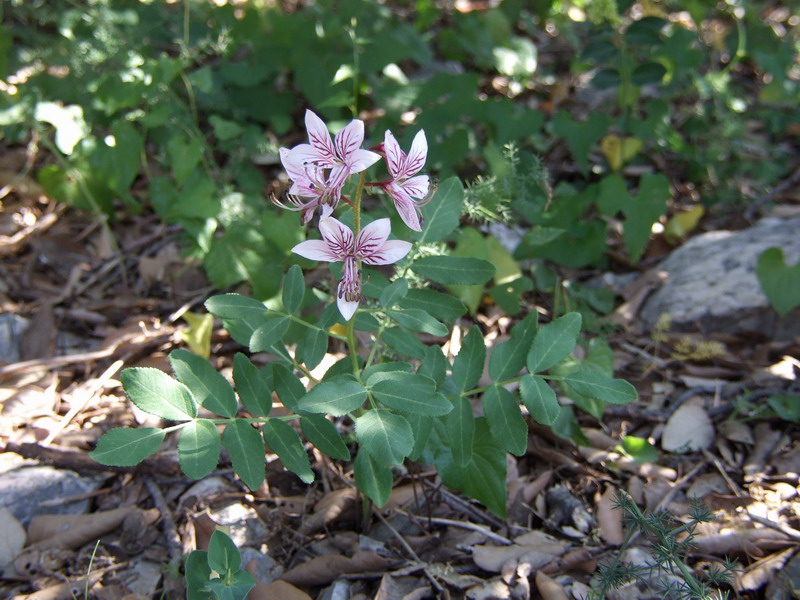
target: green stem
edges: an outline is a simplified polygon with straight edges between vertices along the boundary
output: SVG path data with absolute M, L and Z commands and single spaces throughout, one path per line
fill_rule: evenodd
M 348 351 L 350 355 L 354 374 L 356 379 L 360 381 L 360 370 L 358 362 L 357 345 L 355 335 L 354 323 L 356 314 L 355 312 L 347 324 L 347 335 Z M 361 203 L 366 177 L 365 171 L 362 171 L 359 176 L 357 187 L 353 200 L 354 224 L 353 231 L 354 239 L 357 238 L 361 228 L 360 217 Z M 358 268 L 360 271 L 361 265 L 359 260 Z

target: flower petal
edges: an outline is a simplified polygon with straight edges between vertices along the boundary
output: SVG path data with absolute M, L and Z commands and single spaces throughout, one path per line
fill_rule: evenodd
M 428 148 L 425 133 L 421 129 L 415 136 L 410 150 L 403 165 L 403 173 L 396 178 L 400 179 L 406 179 L 419 172 L 424 166 L 426 161 Z
M 322 167 L 329 167 L 336 163 L 336 157 L 334 147 L 328 130 L 325 124 L 314 112 L 307 110 L 305 114 L 305 122 L 310 144 L 302 144 L 293 149 L 306 162 L 310 162 Z
M 349 168 L 349 173 L 359 173 L 377 162 L 381 158 L 379 154 L 368 150 L 358 149 L 353 153 L 348 162 Z
M 404 223 L 411 229 L 417 231 L 422 231 L 418 215 L 418 210 L 417 206 L 403 188 L 391 181 L 385 188 L 386 191 L 392 199 L 399 214 Z
M 331 249 L 327 243 L 321 240 L 308 240 L 295 245 L 292 249 L 293 252 L 307 259 L 326 262 L 336 262 L 342 259 L 331 251 Z
M 345 321 L 349 321 L 356 311 L 359 305 L 359 301 L 349 301 L 346 299 L 344 294 L 339 292 L 337 295 L 337 306 Z M 338 287 L 341 287 L 341 282 Z
M 385 136 L 383 147 L 386 159 L 387 170 L 393 179 L 397 179 L 402 172 L 403 165 L 406 157 L 405 153 L 403 152 L 391 131 L 387 130 Z
M 354 119 L 345 127 L 336 134 L 334 142 L 334 147 L 338 158 L 346 164 L 350 164 L 350 158 L 360 147 L 364 139 L 364 122 L 358 119 Z
M 281 162 L 290 179 L 294 181 L 307 177 L 304 161 L 300 159 L 299 155 L 292 150 L 285 148 L 280 148 L 279 153 Z
M 424 199 L 428 194 L 430 187 L 429 176 L 425 175 L 420 175 L 409 178 L 398 185 L 412 198 Z
M 405 257 L 409 252 L 412 246 L 409 242 L 398 240 L 392 240 L 386 242 L 375 252 L 368 256 L 363 256 L 363 262 L 372 265 L 382 265 L 394 263 Z
M 354 254 L 359 257 L 365 257 L 370 255 L 379 249 L 386 241 L 391 231 L 391 224 L 389 218 L 382 218 L 374 221 L 365 226 L 359 233 L 355 242 Z
M 354 240 L 352 230 L 333 217 L 329 217 L 320 220 L 319 229 L 324 241 L 328 246 L 331 253 L 339 257 L 337 260 L 344 260 L 345 256 L 352 253 Z
M 300 144 L 292 148 L 291 152 L 295 155 L 295 159 L 305 166 L 316 166 L 322 168 L 330 168 L 336 164 L 335 159 L 330 152 L 326 151 L 322 152 L 312 145 L 308 144 Z

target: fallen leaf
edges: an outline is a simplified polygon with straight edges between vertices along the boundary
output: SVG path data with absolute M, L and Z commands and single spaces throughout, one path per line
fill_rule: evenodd
M 538 590 L 544 600 L 570 600 L 563 588 L 553 579 L 541 571 L 537 571 L 535 578 L 535 582 Z
M 26 535 L 24 528 L 9 510 L 4 506 L 0 508 L 0 567 L 4 567 L 12 562 L 15 557 L 19 555 L 25 545 Z
M 622 519 L 623 515 L 622 511 L 614 508 L 614 499 L 617 493 L 613 486 L 607 485 L 605 490 L 598 500 L 596 511 L 596 516 L 601 536 L 606 543 L 612 545 L 620 545 L 624 538 L 623 526 Z
M 281 580 L 277 580 L 270 583 L 258 583 L 250 592 L 247 596 L 248 600 L 311 600 L 310 596 L 301 590 L 287 582 Z
M 40 515 L 34 516 L 28 528 L 28 549 L 34 548 L 38 549 L 57 548 L 76 549 L 88 542 L 94 540 L 119 527 L 127 515 L 139 509 L 129 506 L 107 511 L 103 511 L 81 515 Z
M 618 171 L 626 163 L 638 154 L 642 147 L 642 142 L 638 138 L 632 137 L 627 137 L 621 138 L 615 134 L 611 134 L 606 136 L 601 140 L 600 145 L 601 151 L 606 158 L 612 171 Z
M 325 495 L 316 504 L 314 508 L 314 512 L 309 518 L 305 520 L 300 528 L 300 533 L 306 535 L 310 535 L 320 530 L 324 527 L 340 518 L 345 514 L 352 513 L 356 506 L 358 498 L 358 492 L 353 488 L 341 488 Z
M 337 555 L 327 555 L 316 557 L 291 569 L 283 574 L 280 579 L 292 584 L 307 586 L 320 586 L 329 584 L 344 574 L 375 572 L 381 572 L 386 569 L 390 561 L 372 552 L 362 552 L 355 553 L 352 557 Z
M 674 452 L 696 451 L 709 448 L 713 442 L 715 434 L 713 425 L 710 418 L 704 408 L 697 402 L 687 401 L 674 412 L 668 420 L 662 434 L 661 445 L 664 450 Z

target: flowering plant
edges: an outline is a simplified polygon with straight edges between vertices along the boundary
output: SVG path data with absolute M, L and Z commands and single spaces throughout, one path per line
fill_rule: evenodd
M 235 472 L 250 489 L 258 489 L 265 480 L 265 446 L 307 484 L 316 477 L 300 434 L 319 451 L 335 459 L 351 461 L 354 484 L 377 505 L 386 504 L 392 491 L 393 468 L 409 459 L 434 465 L 445 484 L 479 500 L 498 515 L 504 515 L 506 454 L 524 455 L 527 448 L 527 417 L 565 432 L 574 421 L 571 408 L 560 403 L 553 385 L 588 403 L 627 403 L 636 398 L 634 388 L 588 361 L 580 362 L 570 356 L 582 327 L 579 313 L 567 313 L 540 327 L 534 310 L 512 328 L 508 340 L 496 345 L 488 359 L 483 334 L 476 324 L 460 339 L 449 327 L 467 310 L 459 300 L 441 290 L 449 285 L 483 285 L 494 276 L 494 266 L 488 260 L 419 251 L 420 246 L 444 242 L 458 230 L 464 192 L 457 178 L 445 180 L 434 196 L 428 175 L 420 174 L 427 158 L 427 140 L 422 130 L 415 135 L 407 155 L 390 131 L 373 149 L 362 149 L 365 123 L 355 118 L 332 139 L 323 121 L 309 110 L 305 119 L 309 142 L 279 152 L 292 183 L 282 207 L 302 212 L 302 221 L 320 233 L 294 246 L 297 256 L 342 266 L 335 292 L 310 288 L 298 264 L 287 271 L 280 297 L 265 303 L 235 293 L 208 298 L 206 306 L 236 341 L 260 357 L 255 361 L 240 352 L 233 359 L 232 384 L 204 358 L 180 348 L 169 353 L 174 377 L 154 368 L 126 368 L 121 377 L 124 390 L 139 409 L 175 423 L 167 428 L 116 428 L 103 435 L 91 456 L 105 465 L 135 465 L 159 450 L 167 432 L 180 431 L 177 453 L 185 475 L 201 479 L 214 470 L 225 447 Z M 367 188 L 386 195 L 417 243 L 392 239 L 390 218 L 379 217 L 366 224 L 361 202 Z M 366 170 L 384 158 L 388 179 L 367 182 Z M 332 350 L 346 348 L 346 356 L 333 364 L 323 362 Z M 270 417 L 275 397 L 289 411 Z M 355 443 L 348 447 L 342 433 L 355 430 Z M 398 265 L 387 277 L 373 266 Z M 357 177 L 354 193 L 348 195 L 348 180 Z M 451 356 L 442 351 L 447 340 Z

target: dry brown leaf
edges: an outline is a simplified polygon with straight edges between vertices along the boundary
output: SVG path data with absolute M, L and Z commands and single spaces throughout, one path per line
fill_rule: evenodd
M 383 575 L 380 585 L 374 597 L 374 600 L 412 600 L 416 598 L 431 598 L 431 586 L 424 578 L 409 576 L 397 576 L 388 573 Z
M 606 543 L 612 545 L 620 545 L 624 538 L 623 526 L 622 519 L 623 515 L 621 510 L 614 509 L 614 499 L 617 493 L 613 486 L 607 485 L 605 491 L 597 500 L 596 517 L 601 536 Z
M 537 571 L 535 578 L 535 582 L 538 590 L 544 600 L 570 600 L 563 588 L 553 579 L 541 571 Z
M 352 557 L 337 555 L 328 555 L 316 557 L 284 573 L 280 579 L 296 585 L 309 586 L 319 586 L 329 584 L 343 574 L 374 572 L 380 572 L 386 569 L 390 561 L 372 552 L 363 552 L 358 552 Z
M 309 518 L 305 520 L 300 528 L 300 532 L 305 535 L 310 535 L 316 532 L 345 515 L 352 513 L 356 506 L 359 497 L 357 491 L 353 488 L 342 488 L 327 494 L 317 502 L 314 508 L 314 512 Z
M 531 482 L 525 485 L 523 492 L 523 497 L 526 503 L 530 504 L 536 496 L 537 496 L 549 486 L 553 475 L 553 471 L 548 469 L 542 473 Z
M 94 540 L 119 527 L 127 515 L 139 509 L 129 506 L 106 511 L 102 511 L 83 515 L 40 515 L 33 517 L 28 528 L 28 549 L 34 548 L 40 550 L 51 548 L 57 548 L 76 549 L 88 542 Z
M 512 598 L 511 591 L 506 583 L 498 579 L 494 579 L 482 583 L 470 589 L 466 595 L 467 600 L 507 600 Z
M 720 556 L 737 554 L 741 553 L 756 557 L 763 556 L 765 551 L 784 548 L 790 542 L 785 533 L 772 529 L 764 528 L 752 529 L 725 530 L 719 533 L 706 536 L 699 536 L 693 540 L 697 553 Z
M 10 511 L 3 505 L 0 509 L 0 567 L 4 567 L 12 562 L 15 557 L 21 552 L 25 544 L 26 538 L 26 533 L 23 527 Z
M 86 585 L 87 578 L 81 578 L 72 582 L 57 584 L 31 594 L 14 596 L 11 600 L 74 600 L 79 594 L 82 595 Z M 88 578 L 90 589 L 101 579 L 104 573 L 92 573 Z
M 776 573 L 783 569 L 788 561 L 796 551 L 795 547 L 782 552 L 771 555 L 750 565 L 741 572 L 736 574 L 734 586 L 737 591 L 743 591 L 756 590 L 760 589 L 775 577 Z
M 540 569 L 554 560 L 560 555 L 551 553 L 535 545 L 523 545 L 515 544 L 510 546 L 500 546 L 478 545 L 473 547 L 473 560 L 477 566 L 486 571 L 500 573 L 510 564 L 529 563 L 534 570 Z
M 250 592 L 248 596 L 248 600 L 311 600 L 310 596 L 301 590 L 286 581 L 281 580 L 277 580 L 270 583 L 258 583 Z
M 662 434 L 661 444 L 663 449 L 671 452 L 688 450 L 693 451 L 708 448 L 713 443 L 715 434 L 713 425 L 708 414 L 701 404 L 702 401 L 694 402 L 690 400 L 686 402 L 675 411 L 668 420 Z

